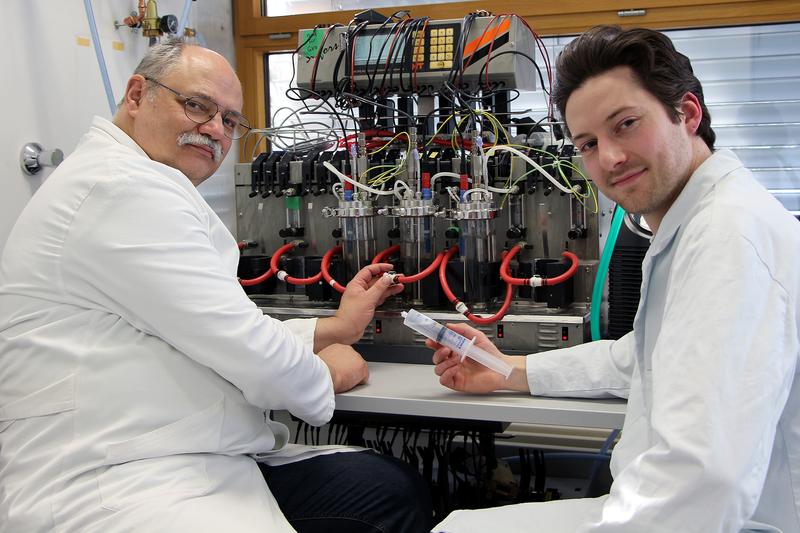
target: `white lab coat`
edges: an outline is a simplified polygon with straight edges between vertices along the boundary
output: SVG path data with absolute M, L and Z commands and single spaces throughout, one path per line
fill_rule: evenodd
M 611 469 L 614 481 L 607 497 L 452 513 L 435 531 L 466 533 L 492 529 L 506 533 L 527 531 L 599 533 L 730 533 L 742 530 L 800 532 L 800 382 L 797 378 L 799 346 L 800 262 L 800 225 L 750 174 L 731 152 L 722 149 L 699 167 L 663 220 L 644 260 L 642 294 L 633 331 L 618 341 L 602 341 L 527 357 L 528 381 L 533 393 L 550 396 L 628 397 L 628 408 L 621 438 L 612 454 Z
M 282 322 L 264 316 L 239 287 L 236 277 L 238 250 L 232 236 L 182 172 L 151 160 L 123 131 L 98 117 L 73 154 L 50 176 L 23 211 L 8 240 L 0 264 L 0 532 L 77 531 L 242 531 L 293 531 L 282 516 L 250 454 L 296 455 L 298 450 L 287 446 L 288 428 L 265 417 L 268 409 L 285 409 L 315 426 L 329 421 L 335 407 L 332 385 L 326 365 L 311 352 L 315 320 Z

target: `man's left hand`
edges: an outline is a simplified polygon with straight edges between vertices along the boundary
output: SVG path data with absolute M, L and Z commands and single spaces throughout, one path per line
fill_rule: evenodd
M 392 270 L 393 266 L 387 262 L 369 265 L 361 269 L 347 285 L 335 317 L 340 319 L 344 338 L 340 342 L 348 344 L 358 341 L 373 318 L 375 310 L 389 297 L 401 293 L 404 289 L 404 284 L 394 284 L 390 276 L 383 276 L 386 272 Z

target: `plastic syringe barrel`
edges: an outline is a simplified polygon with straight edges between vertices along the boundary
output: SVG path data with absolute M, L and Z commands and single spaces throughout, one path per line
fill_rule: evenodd
M 432 340 L 451 349 L 460 355 L 462 362 L 465 357 L 469 357 L 477 362 L 502 375 L 507 379 L 512 371 L 512 367 L 502 360 L 492 355 L 478 347 L 474 346 L 474 338 L 470 340 L 423 314 L 412 309 L 401 313 L 404 318 L 404 325 L 414 330 Z

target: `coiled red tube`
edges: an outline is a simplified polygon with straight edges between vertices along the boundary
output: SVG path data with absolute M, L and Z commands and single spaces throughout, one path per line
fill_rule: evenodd
M 451 303 L 455 305 L 456 309 L 467 317 L 471 322 L 482 325 L 492 324 L 502 319 L 505 315 L 510 307 L 513 295 L 513 285 L 509 283 L 507 284 L 505 300 L 499 311 L 490 317 L 483 317 L 473 314 L 467 307 L 467 306 L 458 300 L 450 289 L 446 279 L 446 266 L 449 260 L 458 250 L 458 246 L 452 246 L 444 255 L 439 266 L 439 276 L 440 284 L 448 299 Z
M 319 282 L 322 278 L 322 273 L 321 271 L 313 276 L 306 278 L 298 278 L 286 275 L 285 272 L 280 270 L 278 264 L 282 255 L 293 249 L 298 244 L 295 242 L 291 242 L 282 246 L 277 250 L 274 253 L 271 258 L 270 265 L 272 271 L 278 274 L 279 279 L 281 278 L 287 283 L 294 285 L 310 285 Z M 284 276 L 279 275 L 284 272 Z
M 579 265 L 578 257 L 574 253 L 567 251 L 562 252 L 562 256 L 570 260 L 571 264 L 567 271 L 555 277 L 543 279 L 543 285 L 550 286 L 561 283 L 572 277 L 575 273 Z
M 484 325 L 492 324 L 502 319 L 508 311 L 513 297 L 513 284 L 507 284 L 506 289 L 506 293 L 504 302 L 500 309 L 494 315 L 487 317 L 483 317 L 475 315 L 470 312 L 466 313 L 465 316 L 474 323 Z
M 383 262 L 385 258 L 390 256 L 400 250 L 400 245 L 393 245 L 388 248 L 383 250 L 377 254 L 375 256 L 371 262 L 371 264 L 375 264 Z
M 441 251 L 434 259 L 430 265 L 418 273 L 413 275 L 399 275 L 395 278 L 395 282 L 402 283 L 412 283 L 424 279 L 434 272 L 440 265 L 444 257 L 446 252 Z
M 510 285 L 527 286 L 529 285 L 529 278 L 518 278 L 512 277 L 509 270 L 510 268 L 510 260 L 521 250 L 521 246 L 517 244 L 513 246 L 509 252 L 503 257 L 500 268 L 500 275 L 503 280 Z
M 337 245 L 326 252 L 323 257 L 321 263 L 321 274 L 325 281 L 331 285 L 338 293 L 345 293 L 345 287 L 340 284 L 332 278 L 329 272 L 330 262 L 333 256 L 342 252 L 342 245 Z
M 562 252 L 562 256 L 570 260 L 571 264 L 567 271 L 553 278 L 541 278 L 537 276 L 530 278 L 516 278 L 511 276 L 510 271 L 510 262 L 521 249 L 521 245 L 514 245 L 508 253 L 503 258 L 500 269 L 500 275 L 503 280 L 512 285 L 527 286 L 538 286 L 532 281 L 535 279 L 540 279 L 540 286 L 552 286 L 563 282 L 572 277 L 577 270 L 579 263 L 579 259 L 574 253 L 567 251 Z
M 240 279 L 239 282 L 242 287 L 251 287 L 260 283 L 263 283 L 273 276 L 278 271 L 277 266 L 277 261 L 273 264 L 276 256 L 273 254 L 272 258 L 269 263 L 269 267 L 266 272 L 265 272 L 256 278 L 246 279 Z M 276 254 L 280 253 L 282 255 L 288 250 L 294 249 L 294 243 L 286 244 L 279 248 Z M 244 248 L 244 243 L 240 243 L 239 249 Z M 280 258 L 280 254 L 276 257 Z

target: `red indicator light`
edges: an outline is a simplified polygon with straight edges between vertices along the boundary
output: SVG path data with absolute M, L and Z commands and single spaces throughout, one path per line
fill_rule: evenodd
M 498 324 L 497 327 L 497 338 L 504 338 L 504 327 L 502 324 Z
M 375 326 L 374 330 L 376 334 L 380 334 L 382 331 L 382 324 L 381 320 L 376 320 L 375 322 Z

